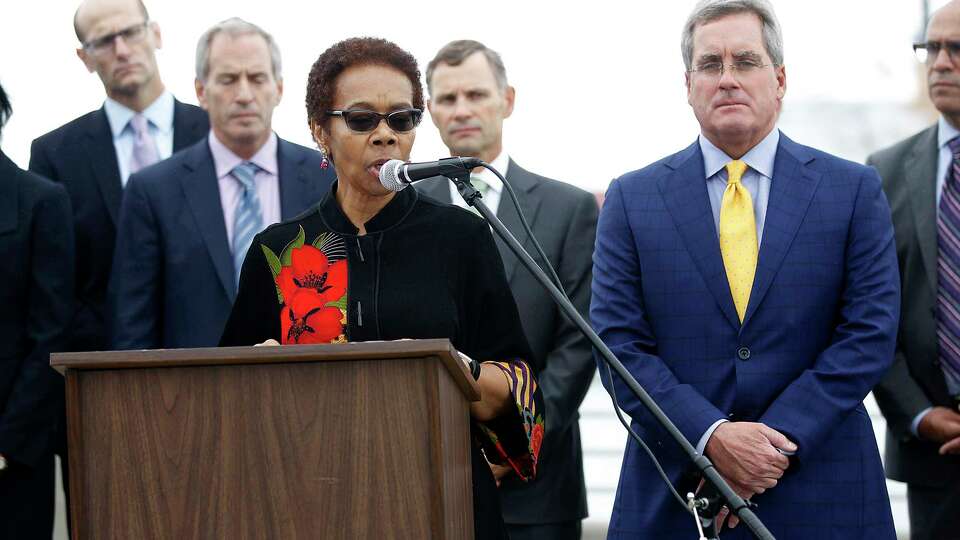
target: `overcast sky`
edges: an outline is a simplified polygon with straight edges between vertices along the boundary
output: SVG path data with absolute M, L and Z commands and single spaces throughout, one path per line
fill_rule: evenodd
M 516 110 L 505 126 L 506 151 L 526 168 L 593 190 L 602 190 L 612 177 L 645 165 L 694 141 L 699 129 L 686 103 L 679 43 L 681 27 L 694 2 L 687 0 L 652 2 L 532 2 L 491 0 L 484 2 L 416 1 L 316 2 L 293 1 L 146 0 L 152 17 L 161 27 L 164 48 L 158 53 L 163 80 L 179 99 L 195 104 L 193 55 L 199 34 L 215 22 L 236 15 L 262 26 L 276 37 L 283 55 L 285 94 L 274 115 L 274 128 L 281 137 L 312 146 L 305 123 L 303 99 L 307 72 L 320 52 L 342 38 L 365 35 L 388 38 L 414 54 L 423 68 L 439 47 L 452 39 L 477 38 L 501 53 L 517 95 Z M 774 0 L 784 30 L 788 88 L 785 102 L 828 101 L 848 103 L 905 103 L 914 100 L 922 89 L 910 45 L 921 28 L 921 0 Z M 0 80 L 13 100 L 14 114 L 4 133 L 3 150 L 24 168 L 28 164 L 30 140 L 78 116 L 102 105 L 104 93 L 98 77 L 88 73 L 73 51 L 78 46 L 71 24 L 75 1 L 35 0 L 31 2 L 6 2 L 0 39 Z M 448 155 L 428 117 L 418 130 L 412 160 L 429 160 Z

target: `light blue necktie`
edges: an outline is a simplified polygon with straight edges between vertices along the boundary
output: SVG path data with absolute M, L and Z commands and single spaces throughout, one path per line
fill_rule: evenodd
M 235 282 L 239 284 L 240 273 L 243 261 L 255 235 L 263 229 L 262 216 L 260 204 L 254 181 L 255 175 L 260 168 L 252 163 L 246 162 L 237 166 L 231 171 L 231 175 L 240 183 L 242 191 L 236 209 L 234 220 L 234 230 L 232 247 L 235 275 Z

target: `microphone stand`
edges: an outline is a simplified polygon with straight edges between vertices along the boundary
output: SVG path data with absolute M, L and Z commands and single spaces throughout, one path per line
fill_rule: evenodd
M 564 313 L 588 339 L 604 361 L 615 371 L 631 391 L 677 443 L 699 470 L 708 483 L 714 486 L 730 510 L 731 514 L 735 515 L 748 527 L 755 537 L 761 540 L 773 540 L 774 537 L 742 498 L 734 492 L 717 471 L 706 456 L 700 455 L 662 410 L 603 342 L 560 290 L 550 280 L 543 271 L 519 243 L 513 235 L 482 201 L 480 193 L 470 184 L 470 170 L 445 175 L 457 188 L 466 203 L 476 209 L 525 266 L 548 292 Z M 688 494 L 688 507 L 697 522 L 699 531 L 702 523 L 711 523 L 721 505 L 705 497 L 696 499 L 693 494 Z

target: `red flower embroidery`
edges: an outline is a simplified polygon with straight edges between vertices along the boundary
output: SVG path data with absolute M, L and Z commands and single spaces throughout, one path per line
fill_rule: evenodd
M 543 423 L 536 423 L 533 428 L 530 439 L 530 447 L 535 460 L 536 460 L 539 455 L 540 450 L 544 433 Z
M 314 289 L 302 288 L 293 293 L 289 298 L 281 313 L 281 319 L 282 343 L 287 344 L 318 344 L 329 343 L 335 339 L 343 333 L 342 311 L 335 307 L 324 307 L 327 302 L 324 295 L 318 294 Z
M 305 245 L 298 248 L 292 249 L 290 255 L 291 265 L 282 267 L 276 278 L 276 283 L 283 296 L 285 302 L 288 306 L 299 290 L 304 289 L 312 290 L 323 300 L 319 302 L 321 307 L 328 302 L 336 302 L 346 294 L 347 272 L 347 266 L 344 260 L 338 261 L 330 264 L 326 255 L 320 250 L 310 245 Z

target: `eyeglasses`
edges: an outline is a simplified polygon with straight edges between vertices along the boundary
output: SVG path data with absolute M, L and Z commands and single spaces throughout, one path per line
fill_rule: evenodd
M 739 76 L 749 76 L 766 67 L 771 66 L 775 64 L 764 64 L 756 60 L 748 59 L 735 60 L 732 64 L 725 64 L 721 62 L 708 62 L 698 65 L 696 68 L 688 70 L 688 73 L 695 73 L 710 79 L 720 79 L 727 68 L 728 69 L 735 78 Z
M 333 110 L 325 113 L 329 116 L 341 116 L 348 128 L 356 132 L 369 132 L 375 130 L 379 125 L 381 120 L 385 120 L 388 126 L 394 131 L 399 133 L 412 131 L 420 122 L 423 110 L 410 108 L 397 110 L 386 114 L 382 114 L 374 111 L 358 109 L 352 110 Z
M 89 41 L 83 44 L 83 49 L 91 54 L 98 55 L 103 55 L 113 50 L 114 45 L 117 37 L 121 37 L 126 44 L 136 44 L 141 42 L 145 39 L 150 21 L 148 20 L 128 27 L 118 31 Z
M 949 58 L 952 64 L 957 64 L 960 59 L 960 42 L 954 41 L 944 41 L 942 42 L 932 41 L 913 44 L 913 49 L 918 59 L 921 63 L 933 64 L 936 60 L 941 50 L 946 49 Z

